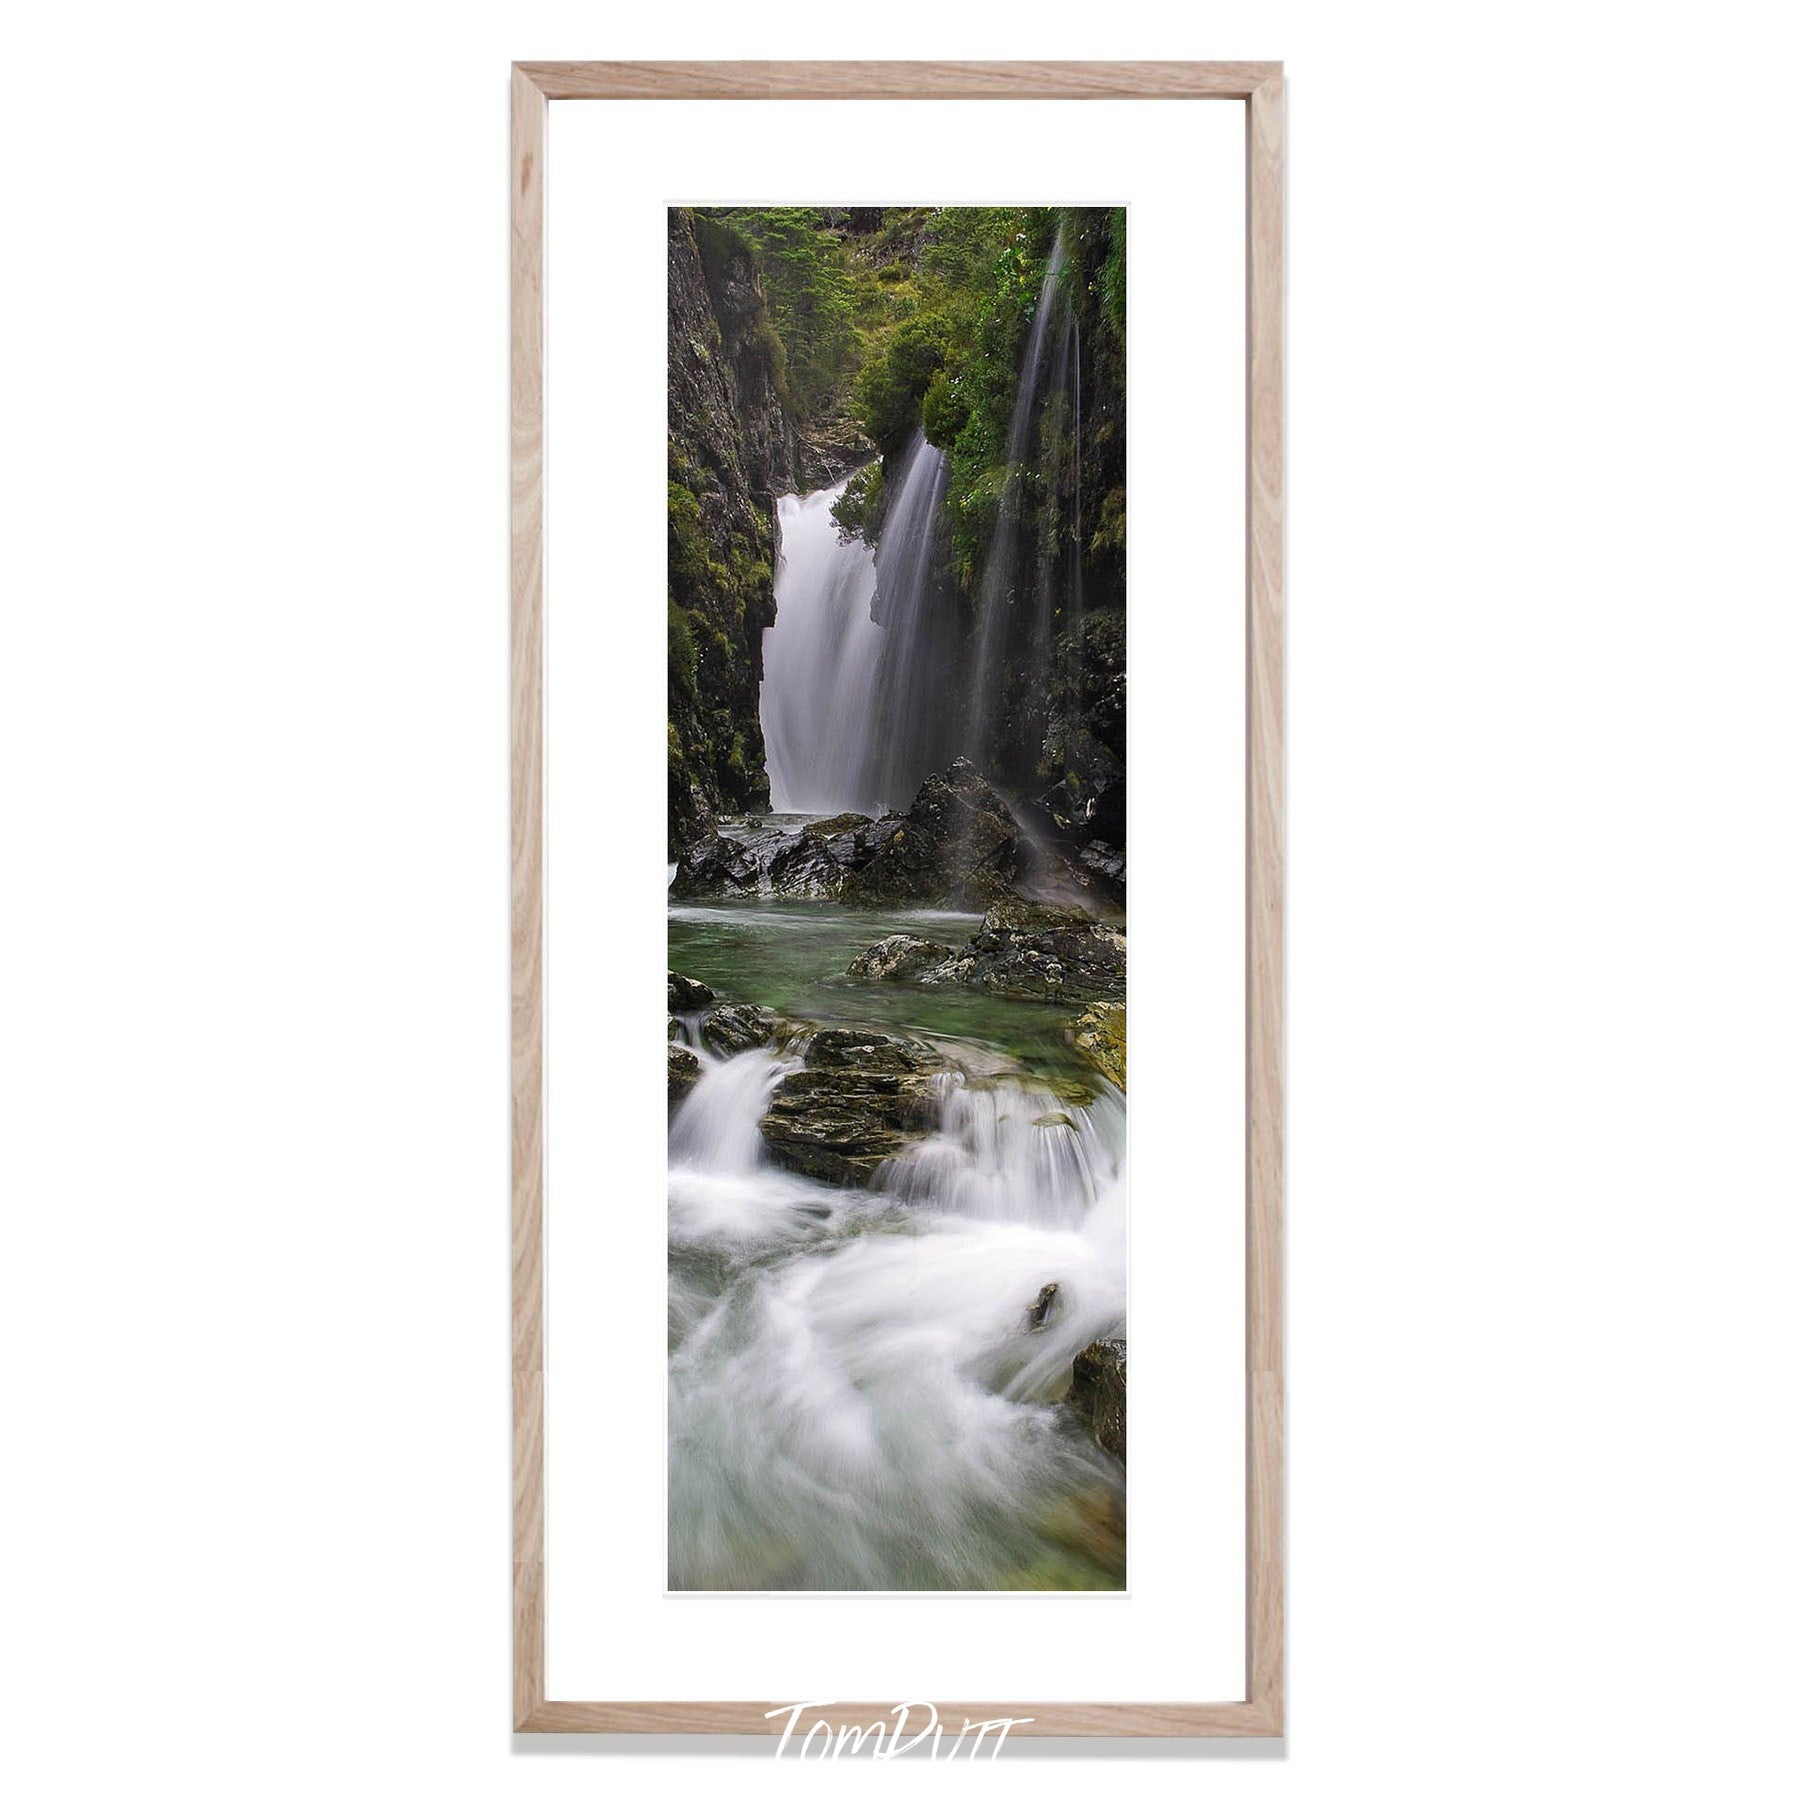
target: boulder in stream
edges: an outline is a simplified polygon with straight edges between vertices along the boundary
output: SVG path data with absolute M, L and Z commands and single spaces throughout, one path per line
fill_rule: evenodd
M 691 1050 L 676 1042 L 670 1041 L 667 1046 L 668 1078 L 668 1101 L 671 1112 L 699 1080 L 701 1071 L 698 1059 Z
M 668 1010 L 671 1014 L 690 1011 L 712 1004 L 716 997 L 712 989 L 702 982 L 669 970 L 667 975 L 668 995 Z
M 875 821 L 855 814 L 845 814 L 789 830 L 737 827 L 698 838 L 680 852 L 670 892 L 674 898 L 743 897 L 837 899 L 850 873 L 873 857 L 878 839 L 895 828 L 892 820 Z
M 965 757 L 956 759 L 944 774 L 929 776 L 904 816 L 882 822 L 893 826 L 874 846 L 874 854 L 846 877 L 842 897 L 846 903 L 864 905 L 985 905 L 1011 892 L 1019 867 L 1020 830 L 1006 802 Z
M 890 935 L 861 953 L 850 963 L 847 974 L 856 979 L 900 981 L 913 980 L 951 959 L 956 953 L 951 947 L 902 933 Z
M 707 1016 L 701 1027 L 701 1035 L 707 1047 L 723 1058 L 770 1043 L 780 1022 L 773 1012 L 762 1006 L 732 1003 L 720 1005 Z
M 933 1077 L 949 1065 L 939 1053 L 911 1039 L 867 1031 L 831 1027 L 817 1031 L 804 1046 L 802 1064 L 780 1080 L 760 1125 L 762 1138 L 772 1159 L 789 1170 L 837 1186 L 866 1186 L 882 1164 L 930 1134 L 939 1119 L 939 1103 Z
M 956 981 L 1001 997 L 1051 1000 L 1123 999 L 1126 975 L 1126 938 L 1122 927 L 1095 920 L 1077 908 L 1040 904 L 1009 896 L 990 907 L 974 940 L 950 961 L 921 977 L 931 982 Z
M 1125 1461 L 1127 1344 L 1122 1338 L 1105 1338 L 1088 1345 L 1075 1357 L 1067 1403 L 1087 1422 L 1100 1446 L 1121 1461 Z

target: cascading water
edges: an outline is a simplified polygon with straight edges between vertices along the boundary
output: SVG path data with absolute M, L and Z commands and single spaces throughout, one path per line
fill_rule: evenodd
M 1109 1089 L 1081 1108 L 1034 1080 L 944 1076 L 942 1129 L 892 1165 L 871 1194 L 825 1188 L 749 1156 L 770 1088 L 788 1064 L 766 1049 L 709 1064 L 670 1128 L 670 1583 L 675 1588 L 981 1588 L 1042 1578 L 1046 1552 L 1062 1585 L 1082 1565 L 1082 1522 L 1117 1493 L 1118 1469 L 1054 1407 L 1077 1353 L 1123 1325 L 1124 1107 Z
M 875 555 L 876 581 L 873 615 L 883 632 L 871 712 L 858 779 L 859 790 L 889 810 L 908 806 L 927 775 L 946 766 L 956 751 L 960 726 L 959 674 L 961 635 L 956 607 L 940 560 L 939 521 L 948 481 L 948 460 L 919 433 L 915 433 L 897 474 L 894 497 L 887 510 Z
M 971 1083 L 960 1075 L 938 1076 L 942 1123 L 938 1132 L 891 1162 L 882 1172 L 879 1188 L 909 1201 L 975 1217 L 1034 1224 L 1080 1225 L 1104 1198 L 1123 1138 L 1122 1104 L 1115 1095 L 1096 1099 L 1087 1107 L 1064 1105 L 1047 1086 L 1029 1081 Z
M 859 786 L 883 635 L 870 614 L 876 582 L 875 558 L 861 539 L 842 540 L 831 511 L 848 480 L 830 489 L 779 499 L 781 554 L 775 580 L 776 624 L 765 633 L 761 711 L 773 808 L 776 812 L 828 814 L 869 810 Z
M 1050 633 L 1049 620 L 1039 615 L 1050 591 L 1039 570 L 1033 570 L 1035 596 L 1018 592 L 1028 469 L 1039 438 L 1039 393 L 1046 364 L 1050 322 L 1062 295 L 1062 277 L 1066 262 L 1064 240 L 1058 232 L 1047 261 L 1020 368 L 1019 382 L 1008 434 L 1005 481 L 981 587 L 968 738 L 969 753 L 980 766 L 992 766 L 1005 698 L 1005 670 L 1016 661 L 1032 669 L 1033 680 L 1041 682 L 1039 647 L 1046 657 Z
M 762 715 L 774 811 L 790 813 L 879 813 L 908 806 L 925 776 L 948 762 L 957 741 L 959 636 L 954 605 L 940 569 L 938 524 L 947 478 L 947 460 L 918 433 L 889 481 L 891 494 L 877 550 L 839 532 L 831 512 L 847 484 L 778 502 L 783 546 L 776 581 L 776 624 L 765 634 Z
M 1040 418 L 1039 435 L 1046 475 L 1054 482 L 1053 501 L 1060 522 L 1065 508 L 1071 530 L 1043 535 L 1039 557 L 1036 618 L 1032 644 L 1032 691 L 1045 692 L 1052 674 L 1055 640 L 1059 629 L 1078 633 L 1085 612 L 1082 567 L 1081 470 L 1082 425 L 1080 327 L 1077 309 L 1072 304 L 1061 307 L 1063 320 L 1055 381 Z
M 1006 474 L 982 578 L 972 657 L 967 656 L 956 606 L 941 566 L 939 530 L 948 477 L 947 459 L 918 432 L 888 479 L 890 497 L 876 552 L 837 531 L 831 510 L 847 485 L 778 502 L 783 549 L 776 581 L 777 621 L 765 637 L 762 717 L 775 812 L 880 814 L 908 806 L 923 779 L 961 751 L 992 772 L 1014 759 L 1035 764 L 1038 749 L 1007 711 L 1040 712 L 1050 692 L 1059 634 L 1079 627 L 1084 611 L 1081 516 L 1082 374 L 1080 322 L 1064 279 L 1068 254 L 1060 232 L 1050 250 L 1023 351 L 1006 447 Z M 1027 550 L 1026 523 L 1037 528 Z

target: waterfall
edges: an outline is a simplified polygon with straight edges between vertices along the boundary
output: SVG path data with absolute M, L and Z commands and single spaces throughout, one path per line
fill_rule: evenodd
M 958 674 L 961 637 L 955 604 L 941 563 L 939 517 L 948 481 L 948 460 L 917 431 L 900 465 L 894 496 L 887 509 L 875 555 L 876 583 L 873 613 L 883 632 L 871 710 L 858 788 L 885 809 L 900 810 L 909 805 L 926 776 L 947 766 L 956 751 L 959 726 Z
M 1056 644 L 1083 616 L 1081 491 L 1082 369 L 1079 313 L 1066 289 L 1067 248 L 1059 231 L 1051 248 L 1023 349 L 1006 446 L 1005 475 L 978 599 L 978 623 L 970 656 L 944 568 L 939 530 L 949 473 L 945 456 L 916 431 L 904 455 L 887 469 L 887 502 L 877 550 L 838 532 L 831 510 L 847 485 L 779 501 L 782 548 L 775 584 L 776 621 L 765 636 L 762 716 L 775 812 L 876 815 L 908 806 L 924 778 L 964 752 L 986 771 L 1038 761 L 1042 721 L 1056 673 Z
M 948 764 L 957 740 L 959 635 L 953 599 L 942 576 L 938 528 L 947 475 L 946 458 L 918 433 L 888 480 L 889 499 L 877 550 L 839 533 L 831 511 L 847 485 L 780 500 L 781 562 L 775 579 L 776 623 L 765 635 L 761 709 L 775 812 L 876 815 L 908 806 L 925 775 Z
M 1079 1225 L 1098 1204 L 1108 1185 L 1122 1138 L 1122 1103 L 1110 1095 L 1094 1101 L 1092 1107 L 1066 1107 L 1047 1086 L 1033 1082 L 972 1084 L 959 1074 L 938 1076 L 942 1121 L 939 1133 L 908 1150 L 882 1171 L 881 1189 L 914 1202 L 972 1216 L 1036 1224 Z
M 1052 1408 L 1082 1347 L 1121 1328 L 1124 1315 L 1124 1104 L 1108 1091 L 1083 1109 L 1025 1077 L 978 1082 L 947 1076 L 941 1130 L 883 1171 L 892 1178 L 871 1194 L 827 1188 L 742 1156 L 784 1064 L 769 1050 L 709 1064 L 670 1126 L 669 1585 L 678 1588 L 990 1588 L 1042 1553 L 1043 1519 L 1116 1490 L 1117 1468 Z
M 969 723 L 969 754 L 984 768 L 993 763 L 1003 705 L 1006 668 L 1020 652 L 1029 651 L 1033 679 L 1037 679 L 1036 652 L 1046 651 L 1049 633 L 1045 619 L 1032 616 L 1017 592 L 1023 519 L 1029 466 L 1038 437 L 1038 395 L 1045 364 L 1049 324 L 1059 298 L 1066 257 L 1062 234 L 1058 232 L 1048 259 L 1021 362 L 1019 383 L 1008 433 L 1005 482 L 981 588 L 971 717 Z M 1044 597 L 1049 587 L 1039 574 L 1033 584 Z
M 874 556 L 860 539 L 842 540 L 831 512 L 848 480 L 832 488 L 778 500 L 781 559 L 775 576 L 776 624 L 765 633 L 761 712 L 773 809 L 777 812 L 827 814 L 871 810 L 858 790 L 883 635 L 871 616 L 876 577 Z
M 1066 305 L 1057 389 L 1059 452 L 1056 470 L 1058 515 L 1064 507 L 1073 515 L 1058 568 L 1054 556 L 1047 557 L 1040 584 L 1037 645 L 1040 669 L 1046 681 L 1051 670 L 1053 641 L 1059 627 L 1078 634 L 1085 615 L 1083 572 L 1084 545 L 1081 510 L 1082 388 L 1080 323 L 1076 307 Z M 1057 620 L 1055 601 L 1060 598 L 1062 616 Z

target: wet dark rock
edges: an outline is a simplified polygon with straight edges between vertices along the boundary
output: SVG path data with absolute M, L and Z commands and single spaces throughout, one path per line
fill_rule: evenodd
M 846 877 L 841 898 L 851 904 L 987 904 L 1011 892 L 1019 864 L 1020 831 L 1005 801 L 966 758 L 958 758 L 944 774 L 928 777 L 910 807 L 878 841 L 868 859 Z
M 671 1112 L 700 1079 L 700 1062 L 691 1050 L 671 1040 L 667 1046 L 669 1107 Z
M 857 979 L 905 981 L 914 979 L 927 970 L 937 967 L 954 956 L 956 952 L 950 947 L 904 934 L 895 934 L 885 938 L 857 956 L 850 964 L 847 973 Z
M 882 1164 L 930 1134 L 939 1119 L 939 1106 L 933 1076 L 948 1066 L 942 1055 L 909 1039 L 874 1032 L 837 1028 L 817 1031 L 804 1047 L 803 1065 L 787 1074 L 776 1088 L 760 1128 L 771 1159 L 793 1171 L 838 1186 L 866 1186 Z
M 1069 758 L 1074 765 L 1068 774 L 1043 794 L 1038 803 L 1060 828 L 1091 839 L 1123 840 L 1125 823 L 1125 786 L 1123 762 L 1102 747 L 1084 737 L 1076 739 Z
M 803 1059 L 808 1069 L 867 1074 L 910 1075 L 935 1072 L 948 1065 L 942 1054 L 909 1037 L 846 1027 L 831 1027 L 818 1030 L 806 1043 Z
M 1104 841 L 1096 839 L 1082 848 L 1078 857 L 1079 863 L 1094 874 L 1120 888 L 1124 887 L 1126 864 L 1124 853 Z
M 760 829 L 746 838 L 718 831 L 697 839 L 680 852 L 670 893 L 675 898 L 740 897 L 841 898 L 847 877 L 874 856 L 880 839 L 897 828 L 895 820 L 874 821 L 852 814 L 791 830 Z
M 1123 611 L 1113 607 L 1092 612 L 1060 640 L 1061 663 L 1040 745 L 1042 763 L 1054 782 L 1039 801 L 1060 828 L 1083 842 L 1095 838 L 1113 846 L 1125 844 L 1126 647 Z
M 712 896 L 734 897 L 757 892 L 760 866 L 755 847 L 714 832 L 690 843 L 678 853 L 676 872 L 669 889 L 671 897 L 682 898 Z
M 1034 1332 L 1042 1328 L 1059 1291 L 1059 1282 L 1050 1282 L 1043 1287 L 1026 1312 L 1026 1329 Z
M 715 831 L 695 839 L 680 851 L 670 893 L 677 898 L 734 897 L 824 898 L 855 906 L 930 905 L 981 907 L 1009 894 L 1019 869 L 1021 832 L 1004 800 L 964 758 L 943 774 L 928 778 L 908 812 L 873 820 L 849 813 L 786 831 L 767 830 L 749 834 Z
M 801 828 L 801 836 L 809 840 L 817 841 L 839 837 L 847 833 L 854 833 L 873 822 L 867 815 L 849 812 L 813 820 Z
M 716 997 L 712 989 L 703 983 L 672 971 L 668 971 L 668 1012 L 673 1013 L 691 1011 L 713 1003 Z
M 770 1043 L 780 1022 L 773 1012 L 764 1007 L 747 1004 L 726 1004 L 716 1008 L 702 1023 L 701 1032 L 704 1042 L 717 1055 L 727 1057 Z
M 1087 1422 L 1100 1446 L 1121 1461 L 1125 1461 L 1127 1344 L 1122 1338 L 1105 1338 L 1088 1345 L 1075 1357 L 1067 1403 Z
M 1050 1000 L 1123 998 L 1126 980 L 1126 938 L 1122 927 L 1095 920 L 1076 908 L 1048 905 L 1009 897 L 990 907 L 976 936 L 955 958 L 920 977 L 930 983 L 953 981 L 979 988 L 996 996 Z

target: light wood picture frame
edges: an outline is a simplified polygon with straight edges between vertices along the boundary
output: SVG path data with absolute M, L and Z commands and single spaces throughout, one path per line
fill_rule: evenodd
M 781 1733 L 785 1720 L 768 1714 L 791 1700 L 758 1696 L 736 1702 L 549 1700 L 545 1693 L 544 1566 L 543 735 L 544 492 L 544 213 L 546 114 L 551 101 L 688 100 L 1202 99 L 1243 105 L 1247 148 L 1246 1698 L 1185 1703 L 1034 1703 L 1010 1692 L 972 1701 L 935 1699 L 944 1719 L 1031 1715 L 1019 1735 L 1116 1737 L 1270 1738 L 1284 1735 L 1283 1014 L 1284 797 L 1284 80 L 1279 62 L 1163 63 L 528 62 L 515 64 L 511 76 L 511 1071 L 512 1071 L 513 1730 L 530 1733 Z M 890 1721 L 890 1700 L 809 1709 L 806 1720 L 865 1728 Z

